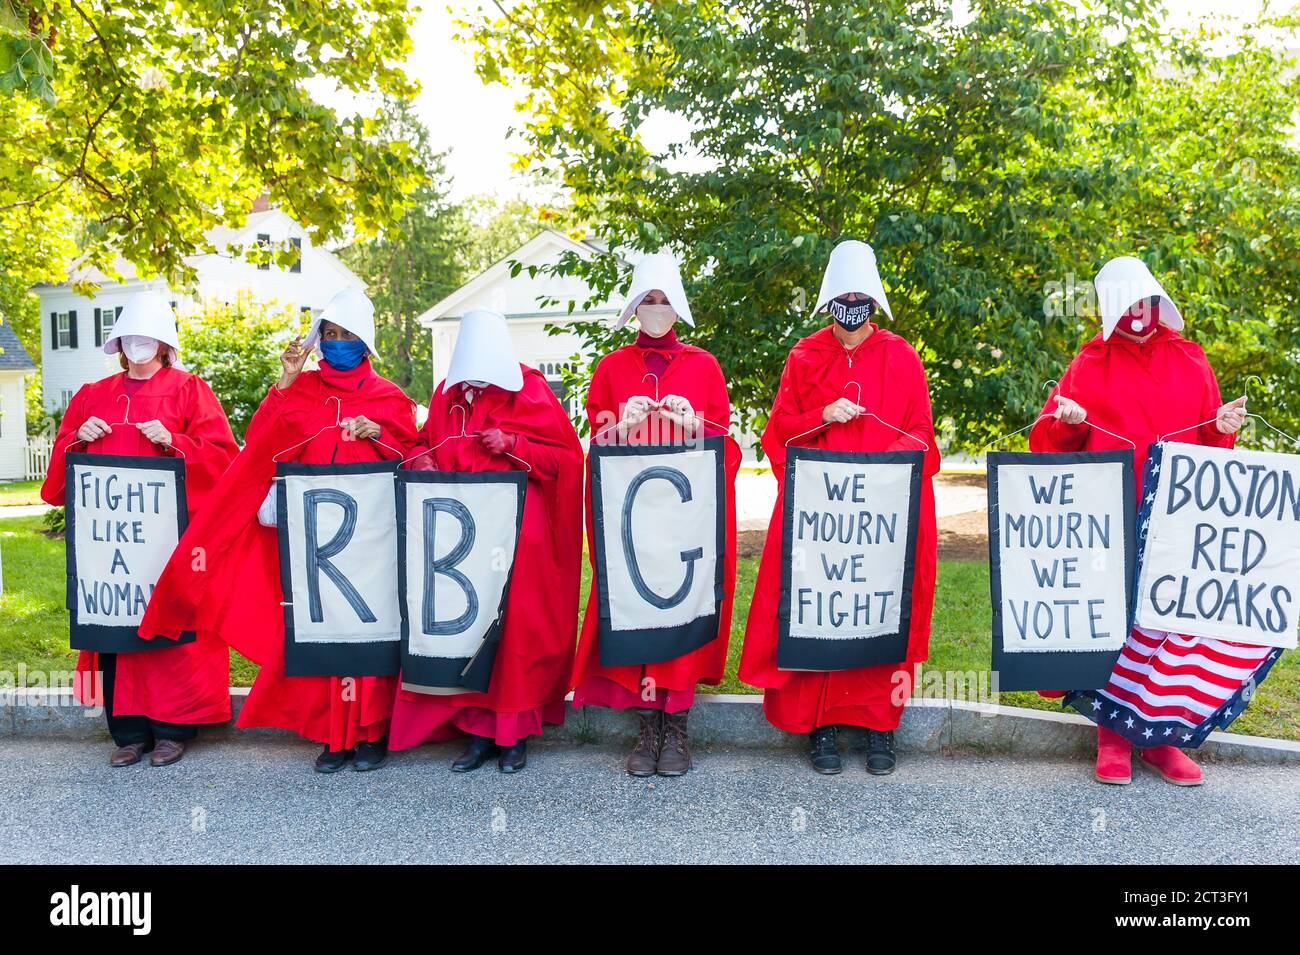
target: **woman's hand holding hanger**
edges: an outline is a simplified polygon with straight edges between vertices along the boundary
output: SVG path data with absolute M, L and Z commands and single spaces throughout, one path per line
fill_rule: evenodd
M 656 403 L 647 396 L 637 395 L 629 399 L 624 405 L 620 426 L 626 430 L 636 427 L 646 420 L 657 408 Z
M 346 429 L 355 440 L 365 440 L 379 437 L 381 433 L 381 426 L 362 415 L 358 415 L 352 418 L 341 421 L 340 425 Z
M 690 402 L 682 396 L 671 394 L 661 399 L 656 410 L 666 419 L 688 431 L 693 430 L 697 425 L 699 421 Z
M 96 416 L 91 416 L 77 429 L 76 436 L 78 440 L 87 443 L 93 442 L 111 433 L 111 427 L 106 421 Z
M 822 414 L 822 420 L 824 424 L 839 423 L 847 423 L 853 420 L 865 412 L 864 408 L 846 397 L 842 397 L 824 407 Z

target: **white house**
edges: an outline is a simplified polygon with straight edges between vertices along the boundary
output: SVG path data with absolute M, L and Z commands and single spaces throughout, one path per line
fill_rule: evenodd
M 609 320 L 620 311 L 621 301 L 601 301 L 588 308 L 585 304 L 592 294 L 590 287 L 578 277 L 528 273 L 529 266 L 553 265 L 566 250 L 588 257 L 599 251 L 598 247 L 554 230 L 545 230 L 425 311 L 417 320 L 432 333 L 433 380 L 440 383 L 446 376 L 463 313 L 474 308 L 488 308 L 505 315 L 520 361 L 543 371 L 562 400 L 566 398 L 561 382 L 562 368 L 574 355 L 587 353 L 582 339 L 574 333 L 547 334 L 547 325 L 564 326 L 580 320 Z M 515 262 L 522 268 L 512 277 Z M 569 301 L 577 304 L 570 314 Z M 570 413 L 580 410 L 570 405 Z
M 198 275 L 195 293 L 173 298 L 181 315 L 199 302 L 234 302 L 242 293 L 257 302 L 287 305 L 303 309 L 321 309 L 336 292 L 349 287 L 364 290 L 366 284 L 329 251 L 312 243 L 304 228 L 286 214 L 260 202 L 241 228 L 217 228 L 206 234 L 216 252 L 189 258 Z M 162 282 L 139 280 L 132 265 L 120 259 L 116 266 L 126 281 L 119 283 L 94 270 L 74 267 L 67 283 L 38 285 L 33 291 L 39 297 L 42 320 L 41 355 L 44 407 L 50 412 L 65 408 L 74 393 L 84 384 L 121 369 L 116 357 L 103 354 L 101 347 L 118 312 L 132 293 L 146 287 L 158 287 Z M 227 246 L 249 247 L 259 243 L 278 245 L 286 241 L 301 247 L 301 254 L 294 266 L 257 265 L 225 253 Z M 101 285 L 92 298 L 77 294 L 71 286 L 85 279 Z
M 9 323 L 0 323 L 0 480 L 22 480 L 26 472 L 26 422 L 25 379 L 37 369 Z

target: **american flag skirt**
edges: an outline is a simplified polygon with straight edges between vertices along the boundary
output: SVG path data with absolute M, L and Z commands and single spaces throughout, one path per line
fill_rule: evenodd
M 1141 747 L 1169 745 L 1185 748 L 1197 748 L 1212 731 L 1226 728 L 1244 709 L 1283 650 L 1134 627 L 1103 689 L 1071 692 L 1063 703 Z
M 1134 626 L 1106 684 L 1102 689 L 1069 692 L 1062 703 L 1142 747 L 1168 745 L 1196 749 L 1213 730 L 1227 728 L 1243 711 L 1283 650 L 1274 647 L 1249 645 Z M 1144 497 L 1138 502 L 1136 579 L 1140 580 L 1151 513 L 1164 450 L 1163 442 L 1151 446 L 1143 476 Z

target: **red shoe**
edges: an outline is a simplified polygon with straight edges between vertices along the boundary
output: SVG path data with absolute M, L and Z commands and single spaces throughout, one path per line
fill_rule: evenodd
M 1099 725 L 1098 730 L 1098 747 L 1095 772 L 1095 779 L 1103 784 L 1128 785 L 1131 781 L 1131 754 L 1132 744 L 1121 736 Z
M 1153 769 L 1166 781 L 1172 784 L 1182 786 L 1198 786 L 1204 783 L 1203 773 L 1198 765 L 1180 749 L 1172 746 L 1165 745 L 1141 750 L 1140 757 L 1142 761 Z

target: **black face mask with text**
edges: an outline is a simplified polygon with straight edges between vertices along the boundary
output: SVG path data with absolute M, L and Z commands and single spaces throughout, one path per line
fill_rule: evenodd
M 849 301 L 844 297 L 833 299 L 828 303 L 828 311 L 837 323 L 846 330 L 851 332 L 857 330 L 875 314 L 876 308 L 876 301 L 868 297 L 854 301 Z

